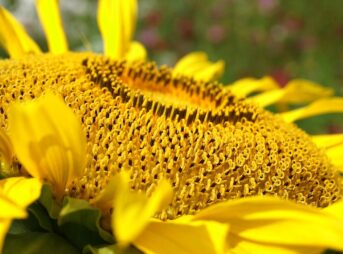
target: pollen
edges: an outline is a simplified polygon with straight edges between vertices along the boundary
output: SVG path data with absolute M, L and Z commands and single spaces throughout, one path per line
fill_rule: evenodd
M 214 82 L 199 82 L 189 77 L 173 75 L 171 68 L 163 67 L 158 68 L 153 62 L 142 62 L 128 63 L 124 61 L 114 61 L 104 57 L 89 53 L 68 53 L 57 56 L 46 54 L 36 55 L 14 60 L 0 60 L 0 127 L 7 128 L 7 107 L 11 102 L 33 99 L 38 97 L 47 90 L 53 91 L 61 96 L 80 118 L 87 140 L 87 165 L 83 176 L 73 182 L 66 191 L 68 195 L 88 200 L 93 199 L 107 184 L 111 176 L 123 170 L 129 172 L 132 189 L 144 192 L 150 195 L 161 178 L 168 179 L 175 191 L 170 205 L 158 215 L 162 219 L 173 219 L 184 214 L 193 214 L 202 209 L 220 201 L 256 195 L 275 195 L 301 203 L 324 208 L 342 197 L 339 175 L 322 150 L 317 148 L 306 133 L 292 124 L 286 123 L 278 116 L 258 107 L 242 98 L 238 98 L 227 89 Z

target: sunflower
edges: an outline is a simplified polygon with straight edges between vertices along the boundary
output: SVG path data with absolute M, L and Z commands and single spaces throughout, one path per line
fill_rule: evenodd
M 0 155 L 2 183 L 0 200 L 5 208 L 1 218 L 1 235 L 5 253 L 24 253 L 30 248 L 38 251 L 32 253 L 116 253 L 125 251 L 132 253 L 320 253 L 328 248 L 343 251 L 343 227 L 341 161 L 343 134 L 311 137 L 295 125 L 294 121 L 323 113 L 343 111 L 343 98 L 332 97 L 332 91 L 307 80 L 293 80 L 282 89 L 270 76 L 260 79 L 246 78 L 224 87 L 215 81 L 221 75 L 224 65 L 222 61 L 210 62 L 205 53 L 196 52 L 186 55 L 171 69 L 145 60 L 146 52 L 140 42 L 132 41 L 137 9 L 137 1 L 99 0 L 98 23 L 104 42 L 104 54 L 69 52 L 62 26 L 57 1 L 36 0 L 37 10 L 48 40 L 50 53 L 43 53 L 9 12 L 0 7 L 0 42 L 12 58 L 0 61 Z M 309 105 L 279 114 L 274 114 L 262 108 L 274 104 L 288 105 L 301 102 Z

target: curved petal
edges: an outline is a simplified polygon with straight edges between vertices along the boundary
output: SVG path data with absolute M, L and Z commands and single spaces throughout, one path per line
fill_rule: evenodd
M 326 153 L 332 163 L 335 167 L 337 169 L 342 173 L 343 173 L 343 159 L 342 161 L 343 155 L 343 144 L 341 144 L 341 145 L 333 147 L 330 148 L 326 150 Z
M 24 208 L 23 210 L 22 208 L 17 206 L 13 201 L 6 196 L 1 193 L 0 196 L 0 207 L 1 205 L 0 214 L 0 221 L 13 220 L 11 219 L 18 218 L 24 218 L 26 217 L 26 213 Z M 0 231 L 0 235 L 1 237 L 1 233 Z
M 342 161 L 343 153 L 343 134 L 331 134 L 327 135 L 320 135 L 312 136 L 312 139 L 315 144 L 320 148 L 324 148 L 327 155 L 330 159 L 333 165 L 342 173 L 343 173 L 343 159 Z
M 318 99 L 331 96 L 333 94 L 333 90 L 329 88 L 326 88 L 320 85 L 310 81 L 300 79 L 296 79 L 289 82 L 284 88 L 270 91 L 259 94 L 248 99 L 258 104 L 262 107 L 265 107 L 277 103 L 297 104 L 302 103 L 308 103 Z
M 279 102 L 284 102 L 296 104 L 297 103 L 308 103 L 318 99 L 331 96 L 334 92 L 333 89 L 325 87 L 317 83 L 308 80 L 302 79 L 296 79 L 292 80 L 286 84 L 287 96 L 286 96 Z
M 126 175 L 122 176 L 118 176 L 116 175 L 112 177 L 111 177 L 106 187 L 103 189 L 101 191 L 95 198 L 89 201 L 91 205 L 93 205 L 103 210 L 105 210 L 109 209 L 113 207 L 113 201 L 116 194 L 114 193 L 120 192 L 124 192 L 129 190 L 125 183 L 126 181 L 128 182 L 127 176 Z
M 302 254 L 306 253 L 307 254 L 323 254 L 322 250 L 315 249 L 305 247 L 293 246 L 287 246 L 268 244 L 262 244 L 258 242 L 255 242 L 243 239 L 244 238 L 230 236 L 230 242 L 231 244 L 230 253 L 237 254 Z
M 199 254 L 197 253 L 216 254 L 225 253 L 226 249 L 226 242 L 229 226 L 220 223 L 208 221 L 177 220 L 164 222 L 157 220 L 151 220 L 141 234 L 132 243 L 145 253 L 184 254 Z
M 160 181 L 151 197 L 147 197 L 144 193 L 132 192 L 129 185 L 129 175 L 121 173 L 114 177 L 111 188 L 113 188 L 113 203 L 112 224 L 112 228 L 117 241 L 122 245 L 127 245 L 143 231 L 152 216 L 166 205 L 171 200 L 172 189 L 169 183 L 165 180 Z
M 193 52 L 186 55 L 179 60 L 175 65 L 173 69 L 173 75 L 186 75 L 191 76 L 198 80 L 209 81 L 217 79 L 223 74 L 225 65 L 224 61 L 220 60 L 221 61 L 213 62 L 209 61 L 206 53 L 202 52 Z
M 58 0 L 36 0 L 36 8 L 45 33 L 47 38 L 50 53 L 59 54 L 68 51 L 67 40 L 64 31 L 58 3 Z
M 24 103 L 18 103 L 11 105 L 8 112 L 9 134 L 15 152 L 18 158 L 28 172 L 33 176 L 51 183 L 55 189 L 57 196 L 63 196 L 65 187 L 76 177 L 83 173 L 85 164 L 85 140 L 79 119 L 74 114 L 71 109 L 66 106 L 61 98 L 51 93 L 48 93 L 36 100 Z
M 125 59 L 128 61 L 132 61 L 145 60 L 147 56 L 147 52 L 144 46 L 140 43 L 136 41 L 132 41 L 134 42 L 131 42 L 127 53 L 126 52 Z
M 130 45 L 135 29 L 136 20 L 137 12 L 137 0 L 99 0 L 97 19 L 98 19 L 98 25 L 103 38 L 104 44 L 104 51 L 105 55 L 115 59 L 123 58 L 129 49 Z
M 195 79 L 207 81 L 212 81 L 216 80 L 222 76 L 224 72 L 225 64 L 226 63 L 222 60 L 219 60 L 219 61 L 212 63 L 208 62 L 210 63 L 205 67 L 195 72 L 193 75 L 195 78 Z
M 186 74 L 188 70 L 191 70 L 196 67 L 194 65 L 198 63 L 203 63 L 208 61 L 208 58 L 206 53 L 202 52 L 192 52 L 188 54 L 179 59 L 177 63 L 175 64 L 174 69 L 175 72 L 181 72 L 179 73 L 186 72 Z
M 30 37 L 26 32 L 23 26 L 4 8 L 0 4 L 0 43 L 5 49 L 12 58 L 18 58 L 26 54 L 31 53 L 40 53 L 41 51 L 37 45 Z
M 306 118 L 317 115 L 328 113 L 338 113 L 343 112 L 343 98 L 337 97 L 332 97 L 334 98 L 321 99 L 314 102 L 307 106 L 301 108 L 286 112 L 281 114 L 281 117 L 287 122 L 293 122 L 297 120 Z
M 312 140 L 318 147 L 323 148 L 328 148 L 335 147 L 335 146 L 343 144 L 343 134 L 330 134 L 326 135 L 317 135 L 311 136 L 312 138 Z
M 34 201 L 38 199 L 41 193 L 42 183 L 36 178 L 14 177 L 10 177 L 0 181 L 0 188 L 6 196 L 10 199 L 21 208 L 25 208 Z
M 2 250 L 5 238 L 8 231 L 10 227 L 11 223 L 12 220 L 10 219 L 1 219 L 0 217 L 0 253 L 2 253 Z M 12 209 L 11 211 L 13 211 Z M 24 218 L 23 216 L 22 218 Z
M 247 78 L 241 79 L 226 87 L 228 89 L 232 91 L 235 95 L 239 96 L 244 97 L 254 92 L 268 91 L 271 90 L 279 88 L 279 87 L 275 80 L 268 76 L 266 76 L 260 79 L 251 78 Z
M 253 197 L 251 198 L 246 198 L 225 202 L 215 205 L 203 210 L 198 214 L 194 216 L 195 219 L 204 220 L 213 220 L 218 222 L 230 224 L 230 232 L 234 235 L 239 237 L 245 240 L 266 245 L 278 245 L 287 249 L 289 245 L 292 248 L 298 246 L 298 247 L 321 250 L 328 248 L 343 250 L 343 222 L 341 218 L 319 209 L 308 206 L 298 204 L 277 198 L 267 197 Z
M 0 130 L 0 163 L 2 162 L 8 164 L 10 164 L 14 156 L 13 149 L 12 145 L 9 138 L 5 132 L 1 127 Z M 0 169 L 2 168 L 0 164 Z
M 11 223 L 12 219 L 22 219 L 27 216 L 26 207 L 33 202 L 39 197 L 42 185 L 41 182 L 36 179 L 29 179 L 22 177 L 13 177 L 0 180 L 0 229 L 0 252 L 1 252 L 3 245 L 4 240 Z
M 326 212 L 333 215 L 334 216 L 338 217 L 343 220 L 343 201 L 341 200 L 323 209 Z
M 257 104 L 261 107 L 266 107 L 270 105 L 272 105 L 282 100 L 282 98 L 284 98 L 287 93 L 288 92 L 284 89 L 275 89 L 273 90 L 264 92 L 260 94 L 247 98 L 247 100 Z
M 2 249 L 4 240 L 8 230 L 9 230 L 11 223 L 13 219 L 22 219 L 26 217 L 27 215 L 26 211 L 20 207 L 19 207 L 10 199 L 7 196 L 0 192 L 0 208 L 1 206 L 0 213 L 0 254 Z

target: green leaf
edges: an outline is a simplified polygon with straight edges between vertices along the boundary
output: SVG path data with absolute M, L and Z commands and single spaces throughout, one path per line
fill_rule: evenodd
M 12 221 L 11 226 L 8 232 L 8 234 L 11 234 L 16 235 L 30 232 L 35 231 L 42 231 L 37 221 L 34 217 L 33 215 L 29 215 L 29 217 L 23 220 L 16 220 Z
M 18 220 L 14 220 L 12 223 L 9 231 L 8 234 L 21 234 L 29 232 L 53 232 L 53 221 L 51 221 L 46 211 L 39 203 L 36 202 L 32 204 L 27 208 L 28 212 L 28 216 L 26 219 Z
M 84 248 L 83 253 L 84 254 L 144 254 L 133 246 L 128 246 L 127 248 L 123 249 L 120 248 L 116 245 L 111 245 L 100 247 L 96 247 L 88 245 Z
M 59 205 L 55 198 L 53 194 L 52 188 L 50 185 L 46 184 L 44 184 L 42 188 L 41 195 L 39 199 L 39 201 L 46 209 L 50 217 L 54 219 L 57 219 L 59 215 L 61 209 L 61 205 Z
M 342 254 L 342 252 L 337 251 L 333 250 L 329 250 L 331 249 L 327 250 L 322 254 Z
M 67 241 L 61 237 L 53 233 L 33 232 L 29 232 L 21 234 L 13 235 L 10 234 L 6 237 L 3 250 L 3 254 L 14 254 L 12 253 L 21 254 L 23 253 L 28 254 L 40 254 L 44 253 L 55 254 L 77 254 L 80 252 Z
M 98 245 L 110 243 L 114 243 L 112 235 L 100 227 L 101 211 L 98 209 L 91 206 L 87 201 L 83 200 L 66 197 L 64 201 L 64 205 L 60 213 L 60 216 L 58 220 L 58 224 L 61 231 L 71 242 L 81 249 L 88 244 L 93 245 Z
M 36 218 L 37 222 L 42 229 L 49 232 L 53 232 L 53 224 L 47 212 L 39 203 L 35 202 L 28 208 L 29 213 L 33 215 Z

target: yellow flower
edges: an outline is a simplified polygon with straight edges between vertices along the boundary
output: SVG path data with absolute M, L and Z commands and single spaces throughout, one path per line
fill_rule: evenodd
M 129 241 L 145 253 L 252 253 L 256 254 L 277 253 L 320 253 L 328 247 L 343 251 L 343 200 L 326 209 L 321 210 L 313 207 L 301 205 L 274 197 L 253 197 L 242 199 L 226 201 L 209 207 L 194 215 L 183 216 L 174 220 L 163 221 L 146 217 L 146 210 L 153 207 L 155 212 L 160 210 L 170 194 L 167 187 L 158 186 L 150 200 L 138 193 L 133 193 L 129 190 L 128 179 L 123 175 L 118 175 L 112 183 L 103 191 L 109 193 L 110 188 L 114 196 L 112 222 L 112 227 L 118 243 L 125 246 Z
M 3 129 L 0 129 L 0 172 L 2 175 L 6 175 L 11 174 L 10 169 L 12 162 L 13 164 L 14 155 L 12 145 L 7 135 Z
M 62 99 L 50 93 L 48 93 L 35 101 L 29 102 L 22 104 L 13 104 L 8 110 L 8 115 L 9 135 L 15 153 L 19 160 L 31 176 L 51 183 L 55 191 L 56 197 L 62 197 L 65 193 L 66 186 L 70 185 L 71 181 L 83 174 L 85 167 L 85 150 L 86 144 L 79 120 L 74 114 L 71 109 L 65 105 Z
M 102 35 L 104 46 L 104 55 L 114 59 L 120 59 L 124 58 L 129 61 L 146 60 L 146 50 L 142 44 L 136 41 L 132 41 L 136 23 L 137 9 L 137 0 L 130 0 L 126 1 L 116 0 L 99 0 L 98 13 L 98 21 L 99 29 Z M 0 5 L 0 36 L 0 42 L 12 58 L 18 58 L 30 53 L 41 53 L 41 51 L 35 42 L 29 36 L 25 31 L 21 24 L 17 22 L 13 16 L 5 9 Z M 54 54 L 59 54 L 68 52 L 68 45 L 64 31 L 58 4 L 58 0 L 36 0 L 36 8 L 48 41 L 49 51 Z M 192 75 L 196 78 L 202 80 L 213 80 L 221 76 L 224 70 L 224 62 L 220 61 L 213 63 L 208 60 L 206 54 L 202 52 L 195 52 L 184 56 L 175 66 L 175 75 L 183 74 Z
M 26 207 L 38 198 L 40 194 L 41 186 L 41 182 L 37 179 L 29 179 L 22 177 L 15 177 L 11 178 L 0 180 L 0 203 L 1 207 L 0 214 L 0 254 L 3 246 L 4 239 L 8 230 L 13 219 L 22 219 L 27 216 Z
M 0 43 L 2 45 L 12 58 L 17 58 L 21 57 L 25 54 L 30 53 L 39 53 L 40 51 L 39 47 L 36 44 L 26 33 L 25 30 L 21 24 L 15 20 L 15 18 L 6 10 L 0 5 L 0 27 L 2 28 L 0 31 Z
M 203 52 L 194 52 L 188 54 L 179 60 L 176 64 L 173 69 L 173 74 L 176 78 L 181 75 L 191 76 L 196 79 L 201 80 L 210 81 L 216 80 L 221 77 L 224 71 L 225 64 L 222 60 L 215 63 L 209 62 L 207 55 Z
M 4 9 L 0 8 L 0 42 L 14 59 L 0 62 L 0 86 L 2 93 L 0 100 L 0 126 L 8 129 L 15 154 L 28 172 L 35 177 L 52 183 L 59 198 L 66 195 L 87 200 L 102 209 L 105 215 L 112 209 L 112 229 L 119 243 L 124 246 L 132 243 L 143 251 L 155 253 L 300 253 L 308 251 L 318 252 L 328 247 L 343 251 L 342 216 L 338 215 L 342 208 L 342 181 L 338 171 L 342 166 L 339 156 L 342 152 L 342 139 L 333 136 L 310 137 L 291 122 L 318 114 L 343 111 L 343 98 L 331 98 L 332 91 L 305 80 L 294 80 L 281 89 L 269 76 L 258 80 L 249 78 L 238 81 L 226 88 L 209 81 L 219 76 L 224 68 L 223 62 L 211 63 L 203 53 L 196 52 L 184 57 L 172 70 L 165 67 L 158 69 L 154 63 L 142 61 L 145 57 L 144 46 L 132 41 L 137 6 L 135 1 L 99 1 L 98 22 L 103 37 L 105 56 L 88 53 L 69 53 L 56 1 L 37 0 L 36 6 L 46 34 L 51 54 L 42 54 L 18 22 Z M 311 103 L 302 108 L 276 115 L 260 107 L 280 103 L 300 103 Z M 67 104 L 81 119 L 82 128 L 69 108 L 62 105 L 62 100 L 49 94 L 33 102 L 9 106 L 13 101 L 37 98 L 49 90 L 60 95 Z M 7 159 L 9 146 L 5 141 L 0 146 Z M 85 146 L 81 129 L 85 130 L 87 151 L 82 150 Z M 249 97 L 254 91 L 264 93 Z M 128 177 L 122 176 L 122 172 L 127 172 Z

